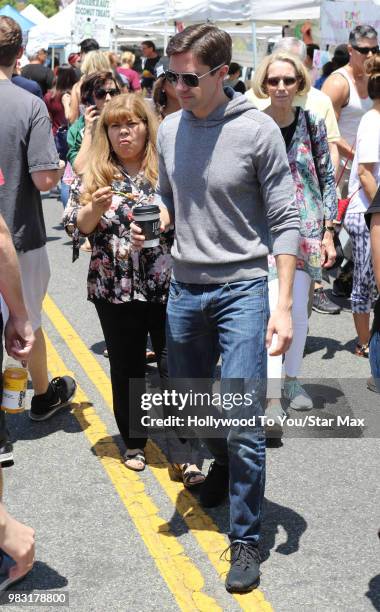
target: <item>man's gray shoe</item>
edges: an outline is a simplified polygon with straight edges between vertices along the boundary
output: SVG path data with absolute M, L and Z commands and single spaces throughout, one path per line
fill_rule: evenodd
M 229 548 L 231 556 L 231 566 L 225 581 L 226 590 L 231 593 L 246 593 L 251 591 L 258 586 L 260 579 L 260 555 L 257 546 L 248 542 L 234 541 Z
M 281 438 L 283 434 L 283 428 L 282 423 L 284 422 L 283 419 L 287 416 L 281 405 L 280 400 L 278 400 L 278 403 L 269 403 L 266 408 L 265 413 L 265 432 L 266 438 Z M 269 418 L 274 423 L 267 423 Z

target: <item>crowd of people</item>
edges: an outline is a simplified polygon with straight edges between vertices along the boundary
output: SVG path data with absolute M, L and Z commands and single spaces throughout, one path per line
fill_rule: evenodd
M 344 252 L 352 267 L 351 303 L 357 338 L 355 355 L 370 358 L 372 375 L 366 386 L 375 393 L 380 393 L 380 300 L 376 304 L 372 331 L 369 322 L 380 284 L 380 56 L 376 30 L 361 24 L 350 33 L 345 64 L 339 64 L 343 54 L 337 50 L 317 89 L 313 86 L 312 51 L 299 39 L 283 38 L 256 68 L 251 87 L 246 91 L 239 64 L 232 62 L 232 40 L 226 32 L 211 24 L 191 25 L 170 39 L 164 59 L 150 40 L 140 46 L 145 62 L 140 76 L 136 70 L 134 53 L 101 52 L 97 41 L 87 38 L 55 75 L 46 68 L 44 49 L 33 50 L 21 76 L 16 74 L 17 61 L 23 53 L 21 29 L 12 19 L 0 16 L 0 100 L 2 104 L 0 167 L 4 178 L 0 200 L 0 233 L 7 238 L 1 243 L 0 290 L 10 312 L 4 331 L 6 352 L 27 362 L 34 392 L 29 415 L 34 422 L 48 419 L 73 399 L 77 384 L 70 375 L 49 380 L 45 341 L 41 325 L 41 312 L 50 274 L 40 193 L 60 186 L 64 226 L 73 242 L 73 262 L 82 250 L 90 253 L 86 295 L 99 316 L 109 358 L 115 419 L 125 447 L 125 468 L 143 472 L 148 429 L 137 436 L 131 429 L 131 418 L 144 391 L 148 336 L 151 341 L 163 389 L 176 380 L 214 379 L 218 362 L 224 389 L 238 393 L 249 391 L 254 399 L 249 413 L 270 415 L 278 436 L 286 404 L 296 410 L 312 410 L 314 401 L 299 382 L 311 308 L 326 315 L 339 314 L 340 308 L 325 295 L 323 272 L 333 269 L 346 227 Z M 274 429 L 231 427 L 225 437 L 202 437 L 214 459 L 206 477 L 202 472 L 196 440 L 174 436 L 171 472 L 187 487 L 199 487 L 202 506 L 215 508 L 229 495 L 231 566 L 225 582 L 228 592 L 247 592 L 258 586 L 260 573 L 259 539 L 265 483 L 265 446 Z M 19 563 L 13 573 L 18 578 L 34 564 L 33 530 L 13 522 L 0 505 L 0 523 L 13 530 L 11 545 L 6 527 L 0 534 L 0 548 Z M 134 216 L 139 211 L 159 211 L 161 232 L 157 246 L 144 248 L 145 235 Z M 1 417 L 0 456 L 10 458 L 11 447 L 2 412 Z M 5 262 L 15 270 L 11 286 Z

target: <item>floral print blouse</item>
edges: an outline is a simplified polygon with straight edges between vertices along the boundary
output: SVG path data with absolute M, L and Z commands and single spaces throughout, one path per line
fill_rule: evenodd
M 153 202 L 153 189 L 142 173 L 132 179 L 125 173 L 123 178 L 112 182 L 112 205 L 103 215 L 94 231 L 89 237 L 92 249 L 87 282 L 88 296 L 89 301 L 104 300 L 115 304 L 119 304 L 135 300 L 162 303 L 166 303 L 167 299 L 172 265 L 170 252 L 173 240 L 173 231 L 161 234 L 159 246 L 135 251 L 130 244 L 130 223 L 132 219 L 132 207 L 137 203 L 142 205 Z M 63 216 L 63 221 L 66 231 L 73 239 L 73 262 L 79 255 L 79 240 L 82 235 L 77 226 L 77 216 L 81 207 L 80 198 L 82 189 L 81 178 L 76 178 L 71 187 L 70 197 Z
M 313 280 L 321 280 L 321 244 L 324 221 L 332 221 L 337 215 L 337 200 L 334 171 L 329 152 L 326 130 L 325 121 L 308 111 L 308 122 L 305 112 L 302 108 L 297 107 L 298 119 L 294 133 L 287 150 L 289 163 L 295 187 L 296 201 L 300 216 L 300 240 L 296 268 L 308 273 Z M 275 261 L 274 256 L 269 255 L 269 279 L 276 277 Z M 313 140 L 312 147 L 310 136 Z

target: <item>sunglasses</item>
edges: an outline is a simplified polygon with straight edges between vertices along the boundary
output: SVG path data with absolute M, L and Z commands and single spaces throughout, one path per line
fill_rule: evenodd
M 298 79 L 299 78 L 293 77 L 270 77 L 266 79 L 267 86 L 268 85 L 272 87 L 277 87 L 281 81 L 283 82 L 286 87 L 291 86 L 297 83 Z
M 171 70 L 165 71 L 165 77 L 169 83 L 175 86 L 181 80 L 183 84 L 187 87 L 194 88 L 199 86 L 199 80 L 218 69 L 225 65 L 225 63 L 223 63 L 205 73 L 201 75 L 198 75 L 194 73 L 177 73 Z
M 373 47 L 361 47 L 354 45 L 352 45 L 352 48 L 364 55 L 368 55 L 371 51 L 374 55 L 375 54 L 379 53 L 379 49 L 380 50 L 378 45 Z
M 103 88 L 99 88 L 94 91 L 95 98 L 102 99 L 106 98 L 107 94 L 108 94 L 112 97 L 119 94 L 120 93 L 119 89 L 115 88 L 113 89 L 107 90 Z

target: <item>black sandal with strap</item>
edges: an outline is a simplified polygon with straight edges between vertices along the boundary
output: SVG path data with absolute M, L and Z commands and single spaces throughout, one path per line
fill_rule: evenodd
M 364 344 L 362 345 L 358 343 L 357 343 L 354 351 L 356 356 L 368 358 L 369 356 L 369 348 L 368 344 Z
M 139 472 L 144 470 L 146 466 L 146 459 L 145 455 L 143 451 L 139 451 L 136 453 L 130 454 L 127 450 L 125 454 L 124 453 L 124 458 L 125 466 L 133 471 Z M 144 466 L 140 468 L 133 467 L 129 465 L 127 465 L 127 461 L 131 461 L 129 460 L 135 460 L 141 462 Z
M 199 469 L 187 471 L 191 464 L 189 463 L 184 463 L 181 468 L 181 464 L 171 464 L 172 471 L 174 479 L 178 481 L 182 481 L 186 488 L 193 488 L 200 485 L 205 481 L 205 477 Z M 192 479 L 200 477 L 201 475 L 202 479 L 195 482 Z

